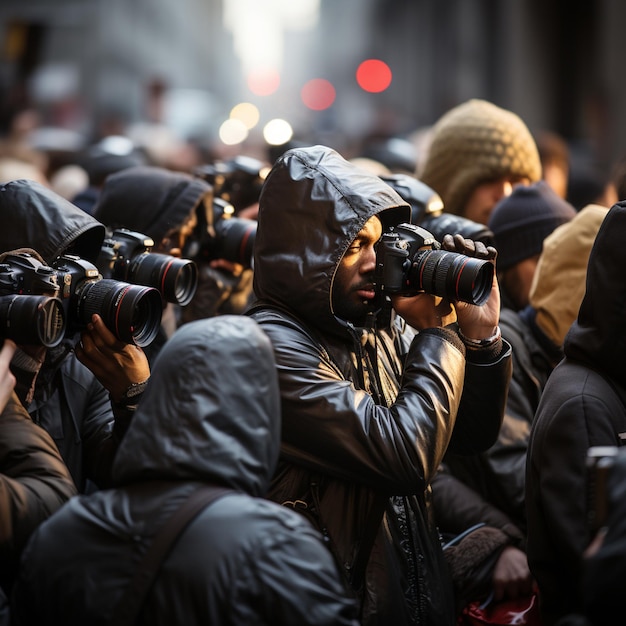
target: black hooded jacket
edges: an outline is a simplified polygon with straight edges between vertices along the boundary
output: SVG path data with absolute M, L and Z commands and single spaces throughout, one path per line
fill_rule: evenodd
M 133 574 L 133 568 L 159 528 L 198 483 L 220 484 L 234 490 L 208 506 L 186 527 L 161 565 L 137 625 L 297 625 L 357 626 L 355 604 L 347 596 L 336 567 L 317 532 L 296 513 L 259 497 L 265 493 L 277 462 L 280 436 L 280 404 L 277 377 L 271 344 L 255 322 L 243 316 L 224 316 L 185 324 L 160 352 L 149 384 L 113 465 L 117 488 L 75 498 L 38 531 L 27 548 L 15 594 L 17 624 L 105 625 Z
M 72 351 L 75 337 L 67 337 L 60 345 L 47 351 L 46 360 L 37 376 L 34 400 L 26 407 L 34 421 L 43 427 L 53 438 L 79 490 L 85 489 L 88 479 L 101 487 L 108 483 L 113 456 L 131 415 L 129 411 L 120 411 L 115 420 L 108 393 L 89 369 L 80 363 Z M 91 263 L 95 263 L 105 236 L 105 227 L 86 213 L 43 185 L 29 180 L 16 180 L 0 186 L 0 214 L 2 221 L 0 232 L 0 251 L 5 252 L 21 248 L 33 248 L 50 266 L 61 254 L 72 253 Z M 23 376 L 22 372 L 14 371 L 19 381 Z
M 462 450 L 473 451 L 489 446 L 498 434 L 510 371 L 510 351 L 505 348 L 494 363 L 466 364 L 464 346 L 453 329 L 429 329 L 417 335 L 397 317 L 391 326 L 373 330 L 357 328 L 333 315 L 331 295 L 334 277 L 344 253 L 368 219 L 377 214 L 386 225 L 410 220 L 410 207 L 384 181 L 353 165 L 327 147 L 290 150 L 279 159 L 266 179 L 260 201 L 259 224 L 255 246 L 254 290 L 260 301 L 249 311 L 271 338 L 276 354 L 281 390 L 283 420 L 281 461 L 269 497 L 307 515 L 328 536 L 330 546 L 361 603 L 361 618 L 364 624 L 415 624 L 441 626 L 455 622 L 452 589 L 429 504 L 429 484 L 452 438 Z M 461 420 L 456 420 L 460 405 L 469 402 Z
M 583 553 L 593 536 L 587 521 L 591 503 L 586 462 L 587 450 L 592 446 L 621 446 L 626 438 L 626 369 L 624 365 L 626 342 L 624 315 L 626 308 L 626 247 L 623 242 L 626 229 L 626 202 L 619 202 L 608 212 L 596 237 L 588 263 L 585 295 L 576 320 L 565 338 L 564 346 L 565 358 L 553 371 L 545 386 L 532 428 L 526 468 L 526 504 L 528 523 L 527 553 L 531 570 L 539 586 L 542 612 L 545 624 L 550 625 L 568 613 L 580 612 L 583 595 L 580 580 Z

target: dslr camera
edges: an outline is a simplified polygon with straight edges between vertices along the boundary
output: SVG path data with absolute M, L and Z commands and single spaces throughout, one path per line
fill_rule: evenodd
M 40 345 L 50 348 L 59 344 L 65 335 L 66 327 L 66 318 L 64 306 L 58 296 L 60 290 L 55 270 L 45 265 L 26 251 L 7 255 L 0 264 L 0 337 L 24 345 Z
M 156 337 L 160 328 L 162 311 L 162 297 L 157 289 L 102 277 L 97 267 L 91 263 L 77 256 L 68 254 L 60 257 L 52 263 L 60 289 L 60 297 L 65 309 L 68 322 L 67 333 L 73 333 L 86 327 L 90 322 L 93 314 L 100 315 L 108 329 L 121 341 L 143 347 L 149 345 Z
M 477 305 L 483 305 L 490 297 L 494 270 L 494 266 L 490 261 L 478 259 L 454 252 L 442 250 L 441 246 L 432 233 L 422 227 L 407 223 L 403 223 L 388 229 L 382 236 L 377 245 L 376 252 L 375 287 L 380 295 L 400 295 L 411 296 L 421 292 L 442 297 L 452 301 L 462 301 Z
M 96 262 L 96 266 L 104 278 L 125 281 L 133 284 L 149 286 L 159 290 L 164 300 L 184 306 L 190 302 L 195 294 L 198 280 L 196 263 L 188 259 L 180 259 L 170 255 L 151 252 L 155 242 L 145 234 L 121 228 L 113 231 L 110 237 L 105 239 Z
M 214 197 L 212 207 L 205 210 L 211 211 L 210 216 L 199 209 L 198 214 L 198 222 L 193 234 L 188 238 L 185 250 L 186 256 L 203 261 L 209 261 L 215 259 L 223 259 L 242 265 L 246 268 L 252 267 L 253 261 L 253 252 L 257 226 L 256 220 L 236 217 L 234 206 L 222 198 Z
M 258 201 L 263 184 L 270 168 L 256 158 L 240 155 L 228 161 L 217 161 L 197 167 L 194 171 L 195 175 L 209 183 L 213 188 L 215 197 L 221 198 L 232 205 L 237 212 L 252 205 Z

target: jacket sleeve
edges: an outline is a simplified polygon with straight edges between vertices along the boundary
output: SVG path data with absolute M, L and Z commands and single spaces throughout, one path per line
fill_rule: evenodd
M 389 407 L 377 405 L 367 392 L 359 389 L 341 373 L 322 348 L 297 327 L 273 322 L 264 322 L 262 327 L 273 342 L 278 369 L 282 400 L 282 458 L 322 473 L 368 485 L 387 493 L 417 493 L 426 487 L 440 462 L 452 432 L 463 387 L 465 356 L 457 336 L 450 331 L 443 329 L 425 331 L 414 337 L 405 359 L 401 386 L 394 403 Z
M 77 492 L 75 486 L 55 444 L 46 431 L 33 422 L 14 393 L 0 417 L 0 550 L 3 578 L 11 577 L 15 571 L 20 553 L 34 529 L 59 508 Z
M 511 358 L 512 348 L 506 341 L 502 340 L 501 350 L 493 353 L 493 357 L 486 360 L 476 358 L 469 349 L 468 352 L 464 388 L 455 429 L 450 444 L 450 450 L 458 454 L 472 454 L 486 450 L 495 443 L 502 423 L 512 369 Z

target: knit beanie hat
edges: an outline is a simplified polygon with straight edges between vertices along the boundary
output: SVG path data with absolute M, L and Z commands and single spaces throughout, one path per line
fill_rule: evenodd
M 417 173 L 419 179 L 439 193 L 447 212 L 462 215 L 466 201 L 477 184 L 504 176 L 528 178 L 531 183 L 541 179 L 541 164 L 536 144 L 528 128 L 519 116 L 484 100 L 472 99 L 446 112 L 434 126 L 430 145 L 421 172 Z
M 544 239 L 557 227 L 573 218 L 576 214 L 574 207 L 564 200 L 543 180 L 531 185 L 518 185 L 511 194 L 500 201 L 494 208 L 490 216 L 488 225 L 494 236 L 494 244 L 498 252 L 497 266 L 499 270 L 505 270 L 526 259 L 541 253 Z

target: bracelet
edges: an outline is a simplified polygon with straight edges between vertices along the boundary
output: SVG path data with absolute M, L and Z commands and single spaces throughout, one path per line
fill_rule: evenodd
M 125 405 L 133 403 L 134 399 L 141 394 L 142 394 L 147 386 L 149 379 L 145 379 L 147 380 L 137 383 L 132 383 L 126 390 L 123 395 L 120 399 L 116 404 Z
M 499 326 L 496 326 L 496 331 L 491 337 L 484 339 L 479 340 L 475 339 L 471 339 L 467 337 L 463 334 L 459 327 L 459 334 L 461 338 L 468 348 L 473 349 L 479 349 L 486 348 L 491 346 L 501 339 L 501 330 Z

